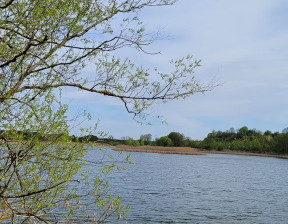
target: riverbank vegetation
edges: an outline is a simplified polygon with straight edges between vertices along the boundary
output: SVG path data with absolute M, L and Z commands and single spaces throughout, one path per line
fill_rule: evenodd
M 250 129 L 245 126 L 236 130 L 233 127 L 226 131 L 213 131 L 206 136 L 203 140 L 192 140 L 184 135 L 177 132 L 172 132 L 166 136 L 163 136 L 152 141 L 147 141 L 143 142 L 141 139 L 137 140 L 129 139 L 124 144 L 136 146 L 144 145 L 172 147 L 190 147 L 205 150 L 226 151 L 224 150 L 246 152 L 259 153 L 288 154 L 288 131 L 286 127 L 281 133 L 277 132 L 272 132 L 268 130 L 263 133 L 260 131 L 254 129 Z
M 152 134 L 144 134 L 139 137 L 139 139 L 134 139 L 126 136 L 120 139 L 116 139 L 111 136 L 104 138 L 98 137 L 95 135 L 88 135 L 78 137 L 74 135 L 68 137 L 71 143 L 83 143 L 114 146 L 123 145 L 130 146 L 128 149 L 132 147 L 132 146 L 141 148 L 140 146 L 155 146 L 154 150 L 159 151 L 156 146 L 175 148 L 180 147 L 187 147 L 204 150 L 215 151 L 229 151 L 246 152 L 267 154 L 288 154 L 288 129 L 286 128 L 281 132 L 272 132 L 268 130 L 263 133 L 255 129 L 250 129 L 245 126 L 238 129 L 231 128 L 226 131 L 213 131 L 206 136 L 203 140 L 193 140 L 183 134 L 176 132 L 172 132 L 165 136 L 152 140 Z M 55 135 L 51 135 L 45 136 L 38 133 L 25 131 L 23 132 L 18 131 L 16 137 L 19 139 L 11 139 L 11 141 L 26 140 L 35 136 L 42 141 L 46 141 L 49 139 L 58 137 Z M 0 130 L 1 135 L 5 132 Z M 154 147 L 150 147 L 149 150 L 150 150 Z
M 202 149 L 223 151 L 221 150 L 233 150 L 249 152 L 260 153 L 288 154 L 288 133 L 284 129 L 282 133 L 276 132 L 272 133 L 272 132 L 268 130 L 263 133 L 254 129 L 249 129 L 245 126 L 234 132 L 234 128 L 227 131 L 213 131 L 202 141 L 189 141 L 189 146 L 198 148 Z

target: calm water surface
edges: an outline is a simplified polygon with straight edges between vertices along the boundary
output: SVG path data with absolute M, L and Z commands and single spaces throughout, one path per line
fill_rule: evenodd
M 122 171 L 116 171 L 109 177 L 111 182 L 111 189 L 122 196 L 124 204 L 130 204 L 131 208 L 126 221 L 133 224 L 181 223 L 288 223 L 288 160 L 265 157 L 211 154 L 204 156 L 178 155 L 166 154 L 132 153 L 122 152 L 126 154 L 131 154 L 131 160 L 138 164 L 128 166 L 128 170 Z M 97 158 L 95 151 L 89 153 L 89 158 Z M 109 149 L 108 153 L 117 154 Z

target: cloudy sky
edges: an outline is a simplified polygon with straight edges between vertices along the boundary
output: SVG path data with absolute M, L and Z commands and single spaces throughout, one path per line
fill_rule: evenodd
M 163 54 L 156 56 L 145 55 L 140 58 L 145 65 L 150 65 L 164 68 L 170 58 L 179 58 L 190 53 L 202 61 L 202 66 L 195 71 L 195 76 L 204 83 L 214 79 L 218 80 L 222 85 L 203 95 L 195 95 L 188 99 L 170 102 L 164 105 L 157 105 L 152 108 L 150 120 L 153 125 L 141 125 L 136 123 L 120 102 L 106 97 L 95 100 L 87 93 L 70 93 L 65 95 L 66 101 L 70 106 L 70 115 L 74 115 L 86 109 L 94 118 L 90 123 L 84 122 L 83 125 L 88 125 L 99 119 L 100 123 L 99 130 L 104 130 L 116 138 L 127 136 L 137 139 L 142 134 L 151 133 L 154 138 L 166 135 L 173 131 L 177 131 L 193 139 L 202 139 L 213 130 L 227 130 L 232 127 L 236 129 L 245 126 L 262 131 L 268 130 L 281 132 L 288 124 L 288 6 L 288 1 L 284 0 L 196 0 L 181 0 L 172 7 L 153 8 L 143 11 L 140 15 L 149 30 L 161 29 L 163 34 L 169 37 L 155 43 L 150 48 L 156 51 L 160 50 Z M 162 124 L 161 120 L 153 118 L 157 115 L 161 115 L 167 120 L 168 124 Z

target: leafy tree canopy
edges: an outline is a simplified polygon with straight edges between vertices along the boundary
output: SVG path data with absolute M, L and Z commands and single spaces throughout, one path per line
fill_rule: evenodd
M 200 62 L 191 56 L 186 56 L 178 60 L 171 60 L 172 68 L 170 73 L 164 73 L 156 69 L 150 70 L 134 63 L 128 58 L 116 58 L 113 52 L 119 49 L 128 47 L 146 53 L 145 47 L 153 42 L 154 36 L 146 33 L 143 24 L 137 17 L 137 13 L 145 7 L 172 5 L 175 0 L 59 0 L 55 1 L 23 0 L 3 0 L 0 4 L 0 130 L 5 130 L 0 135 L 2 144 L 0 149 L 0 220 L 14 223 L 20 220 L 24 223 L 39 222 L 49 223 L 63 220 L 68 222 L 78 213 L 85 211 L 84 197 L 94 197 L 95 207 L 101 208 L 102 216 L 90 217 L 91 222 L 103 222 L 114 213 L 123 213 L 123 208 L 118 197 L 114 198 L 108 195 L 105 199 L 102 192 L 107 192 L 107 185 L 96 176 L 94 183 L 94 190 L 86 194 L 79 194 L 76 188 L 69 188 L 70 184 L 86 183 L 85 175 L 75 180 L 75 175 L 80 173 L 82 166 L 88 162 L 83 159 L 88 152 L 83 144 L 72 144 L 69 135 L 70 128 L 67 123 L 67 114 L 68 106 L 61 102 L 61 88 L 74 88 L 119 99 L 128 112 L 133 114 L 135 118 L 145 118 L 145 110 L 156 101 L 162 102 L 186 97 L 213 89 L 211 85 L 203 86 L 192 76 L 196 67 L 200 66 Z M 86 74 L 82 71 L 88 64 L 94 67 L 94 74 Z M 36 134 L 28 138 L 23 133 L 28 130 Z M 83 135 L 91 136 L 96 134 L 92 131 L 83 132 Z M 53 215 L 60 211 L 67 211 L 58 216 Z M 47 137 L 45 144 L 40 140 Z M 106 170 L 111 171 L 110 166 Z
M 164 136 L 158 139 L 156 139 L 156 144 L 159 146 L 172 146 L 173 144 L 172 140 L 168 137 L 166 136 Z
M 185 136 L 177 132 L 172 132 L 167 136 L 172 140 L 173 146 L 174 146 L 178 147 L 183 145 L 184 137 Z

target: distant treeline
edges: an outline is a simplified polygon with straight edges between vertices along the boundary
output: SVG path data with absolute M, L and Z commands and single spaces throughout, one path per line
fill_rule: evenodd
M 94 142 L 92 143 L 103 144 L 107 144 L 113 146 L 121 144 L 127 144 L 127 140 L 115 139 L 111 137 L 107 138 L 98 138 L 98 137 L 94 135 L 90 135 L 79 137 L 77 137 L 73 135 L 72 138 L 72 142 L 89 143 Z
M 276 132 L 273 133 L 268 130 L 263 133 L 260 131 L 254 129 L 250 129 L 245 126 L 236 130 L 233 127 L 226 131 L 213 131 L 207 135 L 207 137 L 203 140 L 193 140 L 177 132 L 171 132 L 168 136 L 163 136 L 152 141 L 152 134 L 142 134 L 138 140 L 134 140 L 133 138 L 126 137 L 122 139 L 115 139 L 111 136 L 107 138 L 99 138 L 94 135 L 90 135 L 78 137 L 73 135 L 69 137 L 71 142 L 91 143 L 92 142 L 100 144 L 108 144 L 112 146 L 123 144 L 137 146 L 146 145 L 157 146 L 190 147 L 207 150 L 215 150 L 219 151 L 226 150 L 230 150 L 250 152 L 261 153 L 265 153 L 288 154 L 288 128 L 285 128 L 282 133 Z M 34 132 L 24 131 L 26 132 L 20 132 L 13 136 L 21 136 L 21 139 L 7 139 L 10 140 L 24 140 L 37 135 L 37 139 L 44 141 L 55 138 L 59 135 L 45 135 Z M 12 136 L 14 135 L 9 135 L 7 131 L 0 130 L 0 137 L 3 141 L 3 137 L 8 136 Z
M 34 138 L 40 141 L 51 141 L 59 139 L 64 135 L 60 133 L 58 134 L 50 134 L 31 131 L 4 130 L 0 130 L 0 144 L 1 142 L 10 141 L 24 141 L 29 139 Z M 120 140 L 111 138 L 98 138 L 97 136 L 93 135 L 80 136 L 80 137 L 74 135 L 68 136 L 65 135 L 65 140 L 69 142 L 91 143 L 106 144 L 112 145 L 125 144 L 127 143 L 127 140 Z
M 207 150 L 215 150 L 219 151 L 226 150 L 230 150 L 250 152 L 261 153 L 265 153 L 288 154 L 288 128 L 285 128 L 282 133 L 276 132 L 272 132 L 268 130 L 263 133 L 255 129 L 250 129 L 245 126 L 236 130 L 233 127 L 226 131 L 213 131 L 207 135 L 207 137 L 203 140 L 193 140 L 183 134 L 176 132 L 172 132 L 166 136 L 163 136 L 152 141 L 152 134 L 142 134 L 139 139 L 135 140 L 132 138 L 127 137 L 122 139 L 104 138 L 100 139 L 92 138 L 88 136 L 77 138 L 77 141 L 87 141 L 94 140 L 99 143 L 109 144 L 112 145 L 123 144 L 137 146 L 147 145 L 156 146 L 190 147 Z
M 245 126 L 237 130 L 233 128 L 226 131 L 213 131 L 207 135 L 207 137 L 203 140 L 192 140 L 186 137 L 182 134 L 175 132 L 170 133 L 168 136 L 164 136 L 156 140 L 156 145 L 171 146 L 183 146 L 196 148 L 200 149 L 211 150 L 216 150 L 220 151 L 225 150 L 233 150 L 250 152 L 261 153 L 267 153 L 288 154 L 288 128 L 285 128 L 282 133 L 276 132 L 272 133 L 272 132 L 268 130 L 263 133 L 254 129 L 249 129 Z
M 223 132 L 219 131 L 214 131 L 207 136 L 203 141 L 193 141 L 191 147 L 213 150 L 222 150 L 226 149 L 231 150 L 235 150 L 251 152 L 263 153 L 267 153 L 288 154 L 288 129 L 284 129 L 282 133 L 276 132 L 272 133 L 272 132 L 268 130 L 263 133 L 259 131 L 253 129 L 249 129 L 245 126 L 235 131 L 231 130 Z

